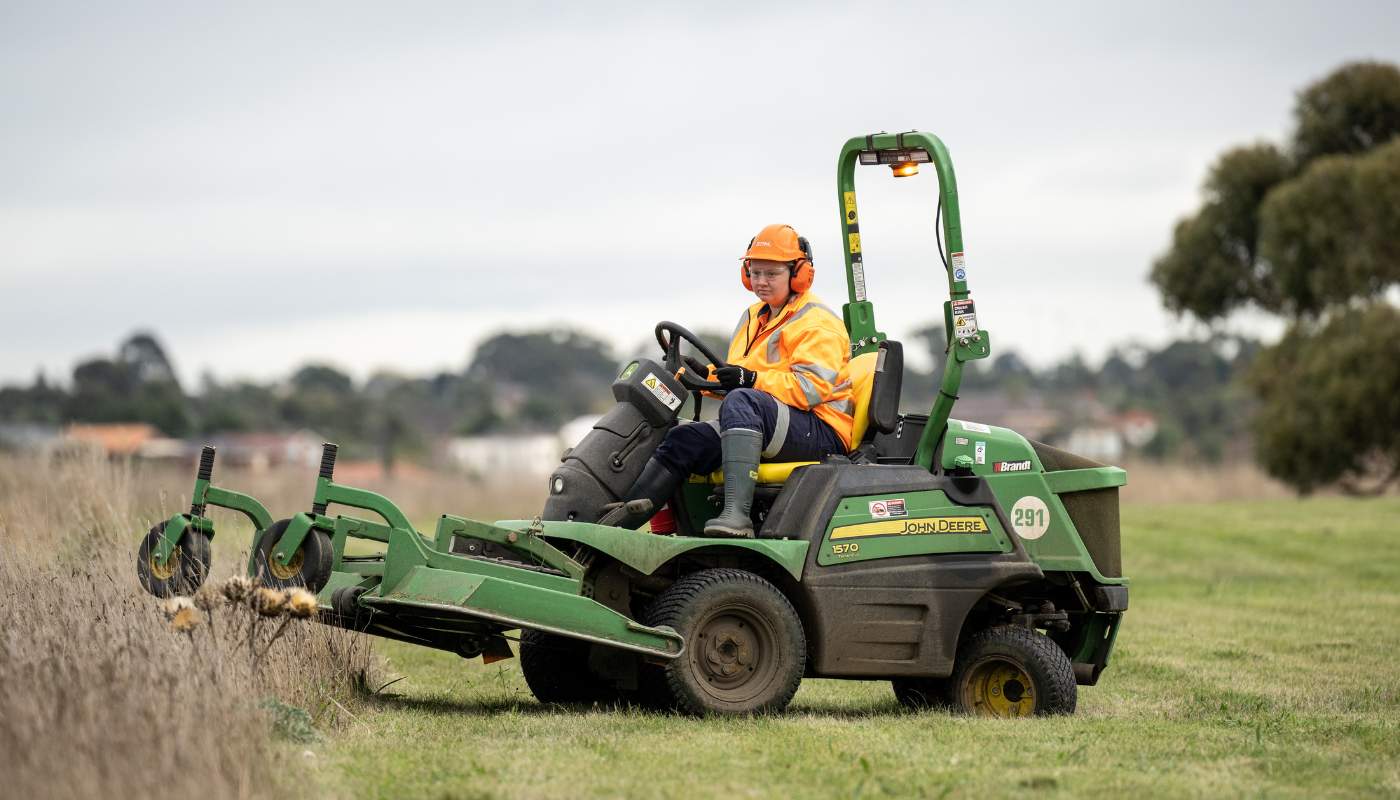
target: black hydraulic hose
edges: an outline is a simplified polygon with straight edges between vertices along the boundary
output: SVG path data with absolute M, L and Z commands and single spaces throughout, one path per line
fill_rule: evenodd
M 938 252 L 946 272 L 948 268 L 948 262 L 944 253 L 944 248 L 941 241 L 941 193 L 940 195 L 936 212 L 935 227 L 935 232 Z

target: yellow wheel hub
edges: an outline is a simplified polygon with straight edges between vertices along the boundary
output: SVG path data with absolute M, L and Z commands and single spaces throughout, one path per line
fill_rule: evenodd
M 157 562 L 154 551 L 148 556 L 150 571 L 153 577 L 160 580 L 168 580 L 174 575 L 182 555 L 181 546 L 176 546 L 164 564 Z
M 296 577 L 304 565 L 305 556 L 304 546 L 298 548 L 291 557 L 286 565 L 279 564 L 275 558 L 268 557 L 268 568 L 272 575 L 279 580 L 290 580 Z
M 1004 717 L 1029 716 L 1035 712 L 1036 700 L 1031 679 L 1023 667 L 1011 661 L 1000 658 L 993 658 L 985 661 L 970 670 L 963 690 L 969 694 L 975 712 L 985 716 Z

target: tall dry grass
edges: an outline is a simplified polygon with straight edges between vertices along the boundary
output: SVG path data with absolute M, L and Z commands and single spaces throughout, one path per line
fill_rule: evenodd
M 1218 464 L 1197 464 L 1136 460 L 1120 464 L 1128 473 L 1128 484 L 1120 490 L 1121 502 L 1131 504 L 1200 503 L 1252 500 L 1282 500 L 1297 497 L 1296 492 L 1268 475 L 1252 461 L 1229 461 Z
M 322 730 L 344 724 L 359 695 L 356 687 L 372 679 L 373 659 L 367 638 L 297 619 L 272 643 L 279 622 L 261 619 L 246 607 L 220 603 L 190 632 L 177 632 L 136 580 L 135 549 L 149 524 L 179 508 L 169 476 L 93 459 L 48 460 L 0 455 L 0 777 L 5 797 L 236 798 L 288 795 L 298 788 L 296 752 L 276 743 L 263 704 L 272 699 L 313 712 Z M 212 579 L 238 571 L 242 561 L 219 554 Z

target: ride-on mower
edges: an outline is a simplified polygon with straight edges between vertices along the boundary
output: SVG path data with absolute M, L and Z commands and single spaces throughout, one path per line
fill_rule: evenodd
M 1015 716 L 1073 713 L 1079 685 L 1095 685 L 1107 664 L 1128 598 L 1128 580 L 1121 575 L 1117 489 L 1126 483 L 1125 472 L 1027 439 L 1010 430 L 950 418 L 965 364 L 990 355 L 990 335 L 979 327 L 967 280 L 954 169 L 942 141 L 931 134 L 914 132 L 853 137 L 840 150 L 838 196 L 849 299 L 842 312 L 852 343 L 851 375 L 858 399 L 853 452 L 820 463 L 761 463 L 752 514 L 756 539 L 712 539 L 697 535 L 721 507 L 722 473 L 692 476 L 662 510 L 621 502 L 654 450 L 677 420 L 687 392 L 694 393 L 697 421 L 702 391 L 718 387 L 684 370 L 681 345 L 688 342 L 718 367 L 724 363 L 699 337 L 668 321 L 655 327 L 664 361 L 639 358 L 625 366 L 612 388 L 617 403 L 549 477 L 549 496 L 536 520 L 485 522 L 444 514 L 430 534 L 417 531 L 398 507 L 380 495 L 334 483 L 335 445 L 326 444 L 310 510 L 276 522 L 257 500 L 210 484 L 215 451 L 205 447 L 194 486 L 192 508 L 153 528 L 140 548 L 138 571 L 143 585 L 157 596 L 193 590 L 206 576 L 212 525 L 204 510 L 212 504 L 244 513 L 258 530 L 247 572 L 272 587 L 304 586 L 320 595 L 321 622 L 491 661 L 511 657 L 507 633 L 519 629 L 521 668 L 532 691 L 543 703 L 589 703 L 620 698 L 694 714 L 781 711 L 805 677 L 890 681 L 900 702 L 909 707 L 948 705 L 974 715 Z M 901 178 L 928 164 L 937 175 L 950 300 L 943 303 L 948 355 L 937 399 L 928 415 L 899 412 L 903 349 L 877 330 L 865 282 L 854 182 L 856 165 L 888 166 Z M 647 531 L 609 525 L 625 516 L 656 512 Z M 375 555 L 351 556 L 345 546 L 351 538 L 382 544 Z M 326 511 L 332 504 L 370 512 L 381 521 Z

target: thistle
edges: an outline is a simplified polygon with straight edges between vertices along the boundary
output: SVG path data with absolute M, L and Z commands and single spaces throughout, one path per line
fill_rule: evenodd
M 262 587 L 253 592 L 248 601 L 250 607 L 259 614 L 266 617 L 275 617 L 282 613 L 286 605 L 287 597 L 283 591 Z
M 220 595 L 220 590 L 212 585 L 206 583 L 199 588 L 193 596 L 193 603 L 195 607 L 204 612 L 210 612 L 216 607 L 218 599 Z
M 165 599 L 158 604 L 160 608 L 168 619 L 172 619 L 183 610 L 194 609 L 194 604 L 190 598 L 183 596 L 178 596 Z
M 188 633 L 192 631 L 202 621 L 202 615 L 198 608 L 191 606 L 179 610 L 171 619 L 170 623 L 173 628 L 178 631 Z
M 286 610 L 292 617 L 305 618 L 314 616 L 317 612 L 319 602 L 317 596 L 308 590 L 301 588 L 291 589 L 287 594 Z
M 243 576 L 233 576 L 224 581 L 220 588 L 224 597 L 232 604 L 238 604 L 247 600 L 257 587 L 257 580 Z

